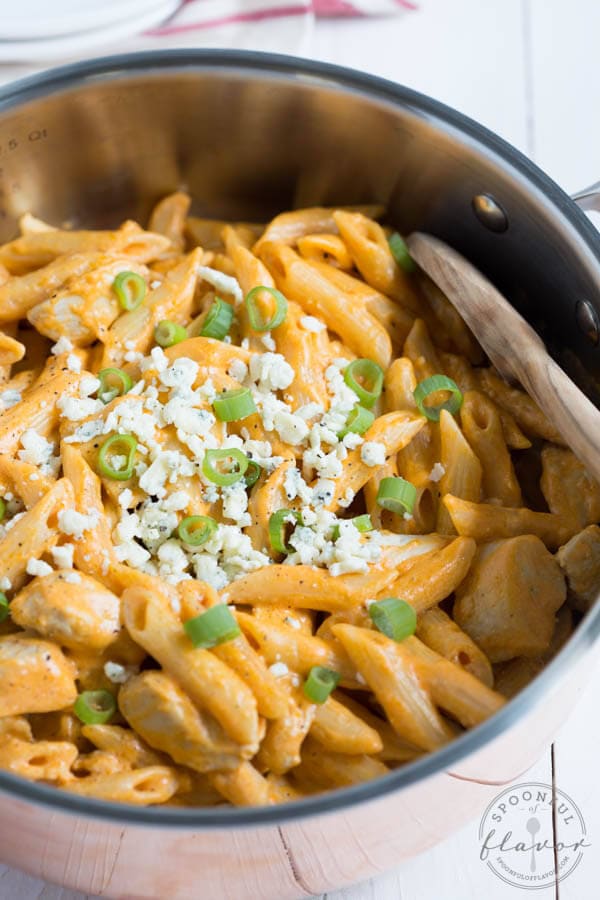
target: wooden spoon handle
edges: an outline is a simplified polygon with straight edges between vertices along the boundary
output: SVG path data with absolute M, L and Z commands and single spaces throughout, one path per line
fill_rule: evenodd
M 414 233 L 408 240 L 409 249 L 416 261 L 436 283 L 461 315 L 497 369 L 505 376 L 510 375 L 517 379 L 540 407 L 592 475 L 600 481 L 600 412 L 548 354 L 540 337 L 489 281 L 463 257 L 444 243 L 426 234 Z

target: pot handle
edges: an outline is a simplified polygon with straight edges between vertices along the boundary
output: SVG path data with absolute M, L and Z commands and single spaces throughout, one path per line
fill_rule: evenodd
M 600 180 L 586 188 L 572 194 L 571 197 L 579 206 L 582 210 L 594 210 L 600 212 Z

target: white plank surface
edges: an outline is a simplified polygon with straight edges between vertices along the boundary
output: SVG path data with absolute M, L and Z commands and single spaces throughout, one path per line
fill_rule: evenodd
M 306 52 L 313 57 L 363 69 L 403 83 L 434 96 L 477 119 L 535 158 L 559 183 L 572 190 L 600 178 L 600 66 L 596 41 L 600 30 L 600 4 L 593 0 L 421 0 L 419 12 L 392 21 L 320 22 L 315 28 Z M 351 888 L 326 895 L 327 900 L 482 900 L 509 900 L 519 894 L 489 872 L 478 859 L 477 822 L 473 822 L 444 843 L 387 874 Z M 600 833 L 600 782 L 595 775 L 600 741 L 600 718 L 597 713 L 600 669 L 554 744 L 554 777 L 558 787 L 569 793 L 582 809 L 593 844 Z M 0 866 L 0 900 L 84 900 L 84 895 L 52 886 Z M 560 900 L 594 900 L 597 896 L 597 852 L 594 847 L 571 877 L 560 884 Z M 551 749 L 525 777 L 549 783 L 553 779 Z M 536 892 L 542 900 L 558 897 L 553 888 Z

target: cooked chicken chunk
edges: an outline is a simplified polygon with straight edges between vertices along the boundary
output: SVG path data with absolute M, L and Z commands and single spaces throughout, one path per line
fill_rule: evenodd
M 148 274 L 146 267 L 126 258 L 107 255 L 104 262 L 97 267 L 81 275 L 70 279 L 63 288 L 30 310 L 27 317 L 39 332 L 55 341 L 65 334 L 72 343 L 78 346 L 86 346 L 103 337 L 112 323 L 122 311 L 112 284 L 121 271 L 132 271 L 143 276 Z
M 221 727 L 210 714 L 199 710 L 174 680 L 164 673 L 157 671 L 147 671 L 129 680 L 120 691 L 119 704 L 122 714 L 134 730 L 152 747 L 169 754 L 175 761 L 201 772 L 236 768 L 242 756 L 250 757 L 256 748 L 242 748 L 226 736 Z
M 73 669 L 61 651 L 55 644 L 13 633 L 0 639 L 0 716 L 13 716 L 26 713 L 49 712 L 65 708 L 73 703 L 77 696 Z
M 565 601 L 566 591 L 565 581 L 558 564 L 539 538 L 532 535 L 525 535 L 489 544 L 481 548 L 468 577 L 457 590 L 453 616 L 461 628 L 468 633 L 494 663 L 520 656 L 535 656 L 547 650 L 555 627 L 555 614 Z
M 50 574 L 34 578 L 11 602 L 11 613 L 13 621 L 25 628 L 30 628 L 63 646 L 71 648 L 86 648 L 100 651 L 116 640 L 120 631 L 120 599 L 94 579 L 78 572 L 72 581 L 68 580 L 65 572 L 55 571 Z
M 585 613 L 593 604 L 600 593 L 600 528 L 596 525 L 591 525 L 576 535 L 558 550 L 556 557 L 566 577 L 569 590 L 569 601 L 574 608 Z

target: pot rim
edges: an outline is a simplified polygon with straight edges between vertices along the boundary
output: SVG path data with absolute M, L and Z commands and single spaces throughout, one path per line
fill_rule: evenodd
M 278 54 L 249 51 L 182 49 L 113 55 L 56 68 L 21 79 L 0 89 L 0 114 L 37 99 L 90 83 L 175 71 L 247 71 L 257 76 L 294 77 L 307 83 L 317 80 L 333 91 L 354 91 L 370 99 L 405 108 L 417 115 L 454 129 L 460 136 L 472 139 L 482 150 L 491 152 L 535 187 L 572 228 L 600 268 L 600 236 L 586 216 L 562 189 L 516 148 L 474 120 L 428 96 L 385 79 L 342 66 Z M 380 799 L 449 769 L 519 721 L 554 686 L 571 663 L 597 639 L 600 632 L 600 604 L 595 605 L 554 660 L 522 691 L 490 719 L 436 751 L 372 781 L 277 806 L 252 808 L 212 808 L 138 807 L 81 797 L 0 771 L 0 793 L 72 815 L 83 815 L 117 824 L 200 830 L 252 826 L 279 825 L 316 815 L 331 814 L 359 804 Z

